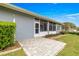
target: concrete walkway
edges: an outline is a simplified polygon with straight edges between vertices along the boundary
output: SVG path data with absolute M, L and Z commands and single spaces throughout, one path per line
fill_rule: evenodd
M 59 41 L 53 40 L 46 38 L 35 38 L 33 39 L 29 39 L 20 41 L 20 43 L 23 48 L 25 52 L 28 56 L 52 56 L 57 55 L 59 51 L 60 51 L 64 48 L 65 44 L 65 43 Z

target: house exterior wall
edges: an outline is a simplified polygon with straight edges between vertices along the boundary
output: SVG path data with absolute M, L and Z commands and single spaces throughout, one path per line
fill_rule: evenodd
M 38 34 L 34 33 L 34 37 L 38 37 L 47 35 L 52 34 L 56 34 L 61 33 L 59 32 L 63 29 L 61 29 L 61 25 L 55 24 L 56 26 L 56 30 L 55 31 L 51 30 L 53 31 L 49 31 L 49 22 L 47 22 L 47 31 L 40 31 L 40 18 L 37 22 L 37 20 L 34 21 L 34 24 L 37 23 L 39 24 L 39 33 Z
M 34 36 L 34 28 L 33 24 L 34 26 L 34 21 L 32 17 L 25 15 L 27 16 L 17 15 L 15 17 L 17 26 L 16 33 L 17 31 L 16 36 L 16 38 L 20 39 L 24 39 L 33 38 Z
M 56 25 L 56 32 L 57 34 L 61 32 L 59 31 L 63 30 L 61 29 L 61 25 L 57 24 Z
M 34 24 L 37 23 L 39 24 L 39 33 L 37 35 L 34 30 L 34 37 L 38 37 L 48 35 L 48 31 L 42 31 L 41 33 L 40 28 L 40 21 L 42 20 L 38 20 L 38 21 L 34 19 Z M 35 28 L 34 27 L 34 29 L 35 29 Z
M 0 7 L 0 21 L 8 21 L 12 22 L 14 18 L 14 14 L 10 12 L 8 12 L 10 11 L 5 9 L 5 8 Z
M 55 24 L 56 26 L 56 31 L 51 30 L 53 31 L 49 31 L 49 34 L 57 34 L 57 24 Z M 53 25 L 54 27 L 54 24 Z
M 56 31 L 49 31 L 49 22 L 47 21 L 48 22 L 47 25 L 47 31 L 42 31 L 41 33 L 40 28 L 40 19 L 39 21 L 35 21 L 34 17 L 20 13 L 20 12 L 13 11 L 7 8 L 0 7 L 0 21 L 7 21 L 14 22 L 15 20 L 16 24 L 16 38 L 17 40 L 21 40 L 35 37 L 44 36 L 50 34 L 55 34 L 59 33 L 59 31 L 63 29 L 59 28 L 61 29 L 57 30 L 58 26 L 58 24 L 56 24 Z M 35 23 L 39 23 L 39 33 L 37 34 L 35 34 Z M 60 25 L 60 27 L 61 27 L 61 26 Z
M 33 17 L 27 15 L 19 14 L 21 13 L 16 13 L 12 11 L 11 11 L 8 9 L 0 7 L 0 21 L 8 21 L 13 22 L 14 18 L 15 19 L 16 25 L 16 39 L 20 40 L 20 39 L 24 40 L 22 39 L 33 38 L 34 36 L 34 28 L 33 30 L 34 26 L 33 27 L 34 23 Z
M 57 31 L 49 31 L 49 34 L 57 34 Z

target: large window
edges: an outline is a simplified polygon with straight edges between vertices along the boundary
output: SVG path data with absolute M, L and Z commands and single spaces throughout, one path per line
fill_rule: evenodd
M 61 26 L 62 28 L 63 31 L 65 29 L 63 25 Z
M 61 25 L 57 25 L 57 29 L 58 31 L 61 30 Z
M 56 31 L 56 24 L 53 24 L 53 31 Z
M 60 26 L 58 24 L 57 26 L 57 30 L 60 30 Z
M 52 31 L 53 29 L 53 23 L 49 23 L 49 31 Z
M 47 22 L 45 21 L 40 21 L 40 31 L 47 31 Z

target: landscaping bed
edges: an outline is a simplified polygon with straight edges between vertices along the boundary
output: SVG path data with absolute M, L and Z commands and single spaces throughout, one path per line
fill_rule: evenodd
M 12 49 L 20 48 L 21 47 L 19 43 L 17 42 L 11 46 L 9 46 L 4 49 L 0 51 L 0 53 L 5 51 L 14 50 Z
M 16 43 L 12 45 L 7 47 L 4 49 L 0 51 L 0 55 L 4 56 L 2 55 L 6 55 L 10 54 L 8 55 L 12 54 L 15 56 L 16 56 L 18 55 L 13 53 L 17 53 L 15 52 L 19 53 L 20 50 L 24 56 L 25 54 L 19 43 L 16 41 Z M 15 51 L 15 49 L 16 49 L 16 50 Z M 22 50 L 21 51 L 21 49 L 22 49 Z M 20 54 L 21 54 L 21 53 L 20 52 Z
M 12 54 L 13 55 L 15 56 L 21 54 L 22 55 L 20 52 L 22 52 L 24 55 L 24 52 L 19 43 L 15 40 L 16 36 L 15 37 L 16 33 L 16 23 L 14 22 L 10 22 L 0 21 L 0 55 L 2 56 L 7 54 L 8 55 Z M 17 54 L 18 52 L 19 54 Z
M 3 56 L 26 56 L 26 54 L 25 54 L 23 49 L 20 49 L 20 50 L 10 53 L 2 55 Z

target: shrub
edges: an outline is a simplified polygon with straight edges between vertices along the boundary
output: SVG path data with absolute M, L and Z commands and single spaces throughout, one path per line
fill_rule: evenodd
M 14 43 L 15 35 L 14 37 L 15 34 L 16 24 L 12 22 L 4 22 L 0 21 L 0 50 L 4 49 L 4 48 L 13 44 Z
M 70 32 L 66 31 L 61 31 L 60 34 L 68 34 Z
M 77 32 L 77 35 L 79 35 L 79 32 Z
M 74 34 L 79 35 L 79 32 L 70 32 L 70 34 Z
M 79 35 L 79 32 L 74 32 L 64 31 L 59 32 L 62 34 L 74 34 Z
M 46 38 L 56 36 L 60 35 L 58 34 L 49 34 L 43 37 L 45 37 Z

